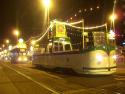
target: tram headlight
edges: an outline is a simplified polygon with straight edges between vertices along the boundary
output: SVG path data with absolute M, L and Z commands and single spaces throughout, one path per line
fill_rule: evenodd
M 24 61 L 27 61 L 28 60 L 27 57 L 24 57 Z
M 103 60 L 103 56 L 101 55 L 97 55 L 96 58 L 99 62 Z
M 20 57 L 18 57 L 18 61 L 22 61 L 22 58 Z

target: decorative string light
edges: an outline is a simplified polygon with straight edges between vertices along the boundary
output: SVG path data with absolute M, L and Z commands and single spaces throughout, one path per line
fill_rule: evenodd
M 62 22 L 58 21 L 54 21 L 57 23 L 64 24 L 78 29 L 83 29 L 83 28 L 84 27 L 79 27 L 74 25 L 84 22 L 81 20 L 76 22 L 70 23 Z M 86 30 L 96 29 L 104 27 L 106 27 L 107 24 L 104 24 L 102 25 L 90 27 L 85 27 L 84 29 Z
M 93 11 L 95 9 L 100 9 L 100 7 L 98 6 L 94 7 L 96 8 L 92 8 L 92 7 L 88 10 Z M 82 12 L 81 8 L 78 12 L 78 13 L 82 13 Z M 87 8 L 86 10 L 85 8 L 83 12 L 87 12 Z M 77 15 L 78 14 L 73 15 L 76 17 Z M 72 18 L 71 16 L 70 20 L 74 19 Z
M 45 32 L 44 32 L 42 36 L 35 40 L 35 42 L 38 42 L 44 38 L 47 33 L 48 33 L 50 29 L 53 25 L 53 23 L 58 23 L 66 25 L 77 29 L 82 29 L 80 30 L 84 29 L 86 30 L 97 29 L 103 27 L 107 26 L 106 25 L 106 24 L 101 25 L 92 27 L 87 27 L 83 28 L 85 27 L 79 27 L 74 25 L 84 22 L 82 21 L 84 20 L 82 20 L 75 22 L 72 23 L 62 22 L 56 20 L 52 21 L 52 22 Z M 38 36 L 34 37 L 31 38 L 37 38 Z

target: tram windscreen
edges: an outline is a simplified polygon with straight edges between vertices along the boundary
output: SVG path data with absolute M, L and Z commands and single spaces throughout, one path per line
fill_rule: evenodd
M 106 44 L 106 40 L 105 33 L 103 32 L 93 32 L 94 36 L 94 46 L 96 47 L 101 46 L 105 46 Z
M 22 55 L 26 55 L 26 49 L 15 48 L 17 49 L 13 49 L 11 52 L 12 55 L 15 56 Z
M 101 47 L 105 48 L 106 44 L 106 39 L 105 32 L 98 31 L 95 31 L 91 32 L 86 32 L 85 37 L 84 35 L 84 39 L 85 49 L 93 48 L 97 47 Z

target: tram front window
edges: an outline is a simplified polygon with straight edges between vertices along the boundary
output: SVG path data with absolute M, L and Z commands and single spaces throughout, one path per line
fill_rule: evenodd
M 106 41 L 105 32 L 100 32 L 102 31 L 98 32 L 88 32 L 86 36 L 84 36 L 85 48 L 85 49 L 94 48 L 101 48 L 99 47 L 105 48 L 106 45 Z
M 96 47 L 105 46 L 106 44 L 106 40 L 105 33 L 103 32 L 94 32 L 94 46 Z

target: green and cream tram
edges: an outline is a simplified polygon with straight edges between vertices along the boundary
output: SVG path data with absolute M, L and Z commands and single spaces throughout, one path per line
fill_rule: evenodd
M 82 29 L 77 29 L 74 27 L 68 26 L 63 23 L 56 22 L 51 28 L 49 32 L 51 32 L 52 35 L 46 47 L 46 51 L 44 53 L 36 54 L 33 55 L 33 64 L 45 66 L 44 67 L 55 69 L 53 68 L 66 68 L 71 69 L 78 73 L 83 74 L 90 74 L 94 75 L 98 74 L 103 75 L 111 74 L 115 72 L 116 72 L 116 59 L 115 44 L 114 40 L 115 39 L 111 40 L 110 39 L 107 32 L 104 28 L 100 29 L 101 28 L 84 29 L 84 33 Z

